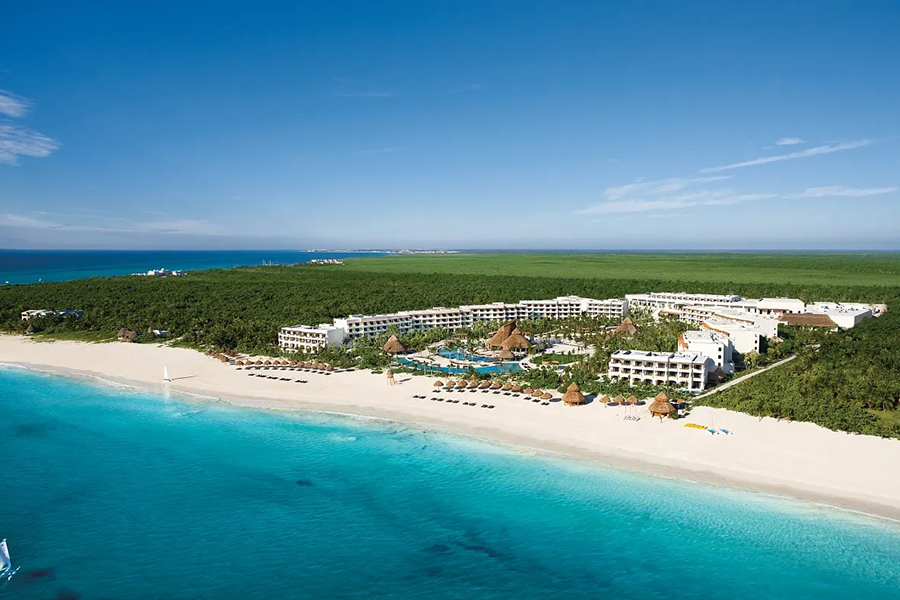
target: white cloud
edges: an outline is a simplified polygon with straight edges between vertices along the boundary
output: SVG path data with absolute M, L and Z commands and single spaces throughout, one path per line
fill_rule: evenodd
M 865 139 L 861 140 L 848 142 L 837 144 L 828 144 L 792 153 L 760 158 L 748 161 L 721 166 L 700 169 L 699 173 L 711 173 L 740 168 L 807 157 L 826 154 L 863 147 L 870 144 L 871 140 Z
M 0 225 L 21 228 L 32 228 L 47 229 L 60 227 L 56 223 L 23 215 L 11 214 L 8 213 L 4 214 L 0 214 Z
M 90 223 L 64 223 L 20 214 L 0 213 L 0 226 L 33 229 L 54 229 L 62 231 L 106 233 L 148 233 L 169 234 L 214 235 L 222 233 L 217 225 L 198 219 L 191 219 L 163 221 L 134 222 L 124 218 L 107 216 L 91 217 Z M 108 225 L 101 224 L 97 222 L 116 223 Z M 46 214 L 35 212 L 34 214 Z
M 56 141 L 49 137 L 24 127 L 0 123 L 0 163 L 15 165 L 18 164 L 18 156 L 26 156 L 40 158 L 45 157 L 58 148 L 60 144 Z
M 775 144 L 777 146 L 798 145 L 799 144 L 807 143 L 807 141 L 801 138 L 797 137 L 784 137 L 776 141 Z
M 785 195 L 786 198 L 797 199 L 831 197 L 861 197 L 886 194 L 898 191 L 899 187 L 865 188 L 857 188 L 842 186 L 825 186 L 821 187 L 807 188 L 803 193 Z
M 31 107 L 31 102 L 25 98 L 11 93 L 4 90 L 0 90 L 0 114 L 15 118 L 19 118 L 25 115 Z
M 711 177 L 679 178 L 643 182 L 608 188 L 604 193 L 605 201 L 575 212 L 586 215 L 668 211 L 701 206 L 721 206 L 774 198 L 776 194 L 752 194 L 740 193 L 730 188 L 698 189 L 692 191 L 687 188 L 728 179 L 728 175 Z

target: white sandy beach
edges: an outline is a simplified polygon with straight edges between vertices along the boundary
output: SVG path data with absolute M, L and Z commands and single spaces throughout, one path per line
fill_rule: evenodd
M 13 363 L 50 371 L 86 374 L 158 390 L 165 386 L 173 391 L 201 395 L 240 405 L 267 409 L 332 411 L 386 418 L 529 449 L 567 454 L 622 468 L 791 496 L 900 520 L 900 478 L 892 476 L 900 459 L 900 441 L 830 431 L 813 424 L 762 419 L 721 409 L 695 408 L 687 421 L 659 421 L 644 413 L 640 421 L 623 421 L 624 410 L 594 403 L 573 408 L 556 401 L 547 407 L 518 398 L 482 393 L 439 393 L 444 396 L 496 405 L 494 410 L 412 398 L 416 395 L 435 396 L 432 378 L 401 376 L 398 385 L 388 386 L 384 376 L 361 371 L 328 375 L 288 371 L 279 376 L 292 378 L 290 382 L 260 379 L 191 350 L 140 344 L 91 344 L 72 342 L 37 342 L 17 336 L 0 336 L 0 363 Z M 728 428 L 733 435 L 715 435 L 682 426 L 689 422 Z M 163 367 L 167 367 L 173 382 L 162 383 Z M 305 384 L 294 383 L 295 378 L 309 381 Z

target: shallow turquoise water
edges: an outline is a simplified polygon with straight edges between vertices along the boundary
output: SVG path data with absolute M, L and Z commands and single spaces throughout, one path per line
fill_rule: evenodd
M 0 369 L 0 457 L 5 473 L 0 491 L 0 537 L 7 537 L 20 573 L 0 596 L 19 599 L 52 598 L 67 590 L 86 598 L 287 598 L 302 597 L 485 598 L 900 598 L 900 530 L 894 525 L 799 503 L 552 460 L 523 457 L 490 445 L 374 422 L 340 417 L 273 414 L 109 388 L 16 369 Z

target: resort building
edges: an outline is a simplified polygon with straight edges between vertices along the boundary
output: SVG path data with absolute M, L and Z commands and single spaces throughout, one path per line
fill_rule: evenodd
M 629 294 L 625 296 L 627 303 L 631 306 L 648 309 L 652 312 L 663 310 L 675 310 L 687 305 L 714 307 L 727 307 L 743 300 L 742 296 L 734 295 L 694 294 L 678 292 L 651 292 L 640 294 Z
M 808 313 L 813 314 L 820 314 L 827 315 L 838 326 L 842 328 L 851 328 L 866 319 L 874 316 L 873 307 L 862 304 L 854 303 L 814 302 L 806 307 Z
M 322 324 L 317 326 L 299 326 L 285 327 L 280 330 L 278 336 L 279 346 L 284 350 L 301 350 L 305 352 L 313 352 L 329 345 L 338 347 L 346 337 L 346 329 L 332 325 Z
M 442 307 L 380 315 L 354 315 L 335 319 L 333 325 L 307 326 L 294 326 L 282 328 L 279 333 L 279 344 L 283 349 L 311 351 L 327 345 L 339 345 L 346 339 L 355 339 L 365 336 L 373 336 L 386 333 L 389 327 L 395 327 L 402 333 L 413 331 L 426 331 L 438 327 L 451 330 L 469 326 L 478 321 L 506 321 L 512 319 L 534 318 L 553 319 L 581 316 L 622 318 L 627 314 L 628 302 L 622 299 L 599 300 L 574 296 L 565 296 L 548 300 L 527 300 L 516 303 L 497 302 L 479 305 L 466 305 L 456 308 L 446 308 Z
M 726 376 L 734 373 L 735 369 L 733 358 L 734 346 L 731 339 L 727 335 L 706 329 L 699 331 L 687 331 L 679 336 L 677 344 L 680 352 L 700 354 L 713 360 Z
M 717 369 L 713 359 L 694 353 L 670 353 L 633 350 L 620 350 L 612 354 L 607 375 L 611 379 L 626 381 L 631 385 L 642 383 L 682 388 L 694 392 L 699 392 L 705 389 L 709 374 Z
M 785 314 L 798 314 L 806 312 L 806 306 L 803 300 L 787 298 L 763 298 L 761 299 L 745 299 L 735 304 L 735 308 L 754 315 L 763 315 L 778 318 Z
M 761 337 L 773 337 L 777 332 L 777 321 L 769 319 L 775 326 L 775 334 L 763 333 L 762 329 L 756 325 L 717 319 L 711 319 L 699 324 L 702 329 L 728 336 L 732 343 L 735 351 L 741 354 L 760 352 L 761 342 Z

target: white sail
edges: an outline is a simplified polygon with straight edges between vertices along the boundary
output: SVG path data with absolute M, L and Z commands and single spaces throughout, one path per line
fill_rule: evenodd
M 10 557 L 6 540 L 0 541 L 0 572 L 6 571 L 10 569 L 12 565 Z
M 164 381 L 169 382 L 167 381 L 171 381 L 167 370 L 167 367 L 164 366 Z

